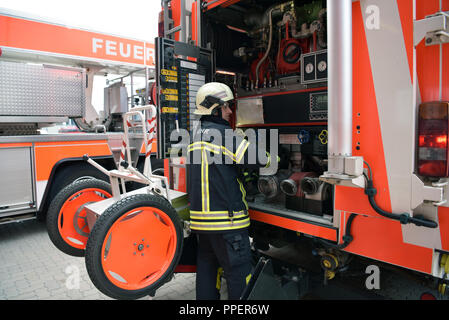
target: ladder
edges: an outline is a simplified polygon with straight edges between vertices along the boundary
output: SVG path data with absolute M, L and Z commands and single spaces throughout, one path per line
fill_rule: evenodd
M 185 43 L 191 43 L 192 39 L 192 12 L 186 9 L 186 0 L 180 0 L 180 5 L 181 9 L 180 16 L 180 25 L 173 27 L 174 23 L 173 19 L 169 18 L 169 4 L 170 0 L 162 0 L 163 7 L 164 21 L 164 38 L 173 39 L 176 32 L 180 32 L 179 41 Z M 198 44 L 201 44 L 201 11 L 202 7 L 201 0 L 196 0 L 197 34 Z M 189 20 L 188 26 L 189 30 L 187 30 L 187 16 Z

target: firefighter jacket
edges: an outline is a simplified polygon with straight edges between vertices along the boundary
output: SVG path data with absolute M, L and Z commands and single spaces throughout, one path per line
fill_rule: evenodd
M 238 176 L 238 166 L 248 162 L 248 150 L 250 143 L 243 136 L 235 135 L 228 122 L 218 117 L 204 115 L 201 119 L 201 124 L 193 134 L 191 144 L 187 147 L 188 167 L 188 190 L 190 201 L 190 226 L 192 231 L 204 233 L 213 232 L 226 232 L 248 227 L 250 223 L 248 212 L 248 205 L 245 199 L 246 192 Z

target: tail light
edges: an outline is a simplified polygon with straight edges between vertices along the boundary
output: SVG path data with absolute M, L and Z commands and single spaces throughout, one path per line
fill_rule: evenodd
M 418 139 L 418 171 L 419 175 L 433 177 L 449 177 L 448 156 L 449 156 L 448 149 L 449 107 L 449 102 L 432 102 L 421 104 L 419 108 Z
M 158 21 L 158 36 L 161 38 L 165 37 L 164 36 L 164 10 L 161 10 L 159 14 Z

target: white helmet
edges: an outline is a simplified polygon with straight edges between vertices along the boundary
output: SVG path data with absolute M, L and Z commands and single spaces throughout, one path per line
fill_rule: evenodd
M 226 102 L 233 100 L 234 98 L 233 94 L 230 88 L 226 85 L 222 83 L 215 82 L 211 82 L 201 86 L 197 93 L 196 98 L 196 109 L 193 114 L 202 115 L 211 115 L 213 110 L 217 107 L 222 105 Z

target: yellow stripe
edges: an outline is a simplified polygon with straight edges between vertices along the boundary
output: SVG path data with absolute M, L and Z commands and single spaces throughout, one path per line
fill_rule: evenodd
M 196 211 L 190 210 L 191 213 L 200 214 L 204 214 L 213 213 L 211 214 L 218 213 L 216 214 L 223 213 L 228 214 L 228 211 L 206 211 L 208 212 L 200 211 Z M 243 213 L 244 211 L 242 210 L 240 211 L 233 211 L 234 214 Z
M 193 142 L 193 143 L 189 145 L 189 147 L 192 146 L 198 146 L 196 145 L 203 146 L 208 146 L 212 148 L 216 148 L 218 152 L 220 152 L 221 146 L 214 145 L 214 144 L 202 141 L 198 141 L 200 142 Z
M 236 227 L 222 228 L 212 228 L 214 229 L 208 228 L 191 228 L 192 230 L 209 231 L 219 231 L 230 230 L 234 230 L 248 227 L 250 225 L 249 223 L 246 225 Z
M 230 212 L 226 211 L 196 211 L 190 210 L 191 213 L 196 214 L 227 214 Z M 243 214 L 244 212 L 244 210 L 239 210 L 241 211 L 233 211 L 234 214 Z
M 220 217 L 194 217 L 190 216 L 191 219 L 198 220 L 213 220 L 220 219 Z M 228 219 L 228 216 L 224 217 L 221 218 L 223 219 Z
M 244 139 L 239 147 L 239 149 L 242 148 L 241 150 L 237 151 L 237 153 L 236 158 L 237 156 L 236 162 L 239 163 L 240 163 L 246 151 L 249 146 L 250 143 L 247 141 L 245 140 Z
M 249 145 L 249 142 L 248 141 L 244 139 L 243 141 L 242 139 L 242 141 L 237 149 L 236 154 L 236 155 L 238 154 L 243 150 L 241 150 L 242 148 L 246 149 Z
M 204 153 L 204 149 L 202 152 L 201 172 L 201 194 L 202 206 L 202 210 L 206 210 L 205 205 L 205 172 Z
M 211 148 L 206 147 L 202 146 L 204 147 L 188 147 L 187 151 L 190 152 L 194 151 L 195 150 L 199 150 L 203 151 L 204 150 L 209 151 L 213 153 L 218 154 L 221 152 L 216 150 L 215 150 Z
M 208 212 L 210 208 L 209 190 L 208 167 L 209 167 L 208 162 L 207 154 L 203 148 L 202 153 L 201 174 L 202 199 L 202 208 L 204 212 Z
M 219 153 L 221 152 L 225 155 L 232 159 L 234 161 L 238 163 L 240 162 L 245 152 L 249 145 L 249 141 L 243 140 L 241 144 L 239 146 L 236 153 L 234 153 L 228 149 L 224 146 L 218 146 L 211 143 L 206 142 L 202 141 L 193 143 L 188 146 L 188 152 L 195 150 L 202 150 L 202 148 L 208 147 L 215 150 L 207 150 L 215 153 Z
M 194 230 L 212 231 L 230 230 L 244 228 L 249 226 L 250 224 L 250 222 L 246 223 L 248 224 L 242 225 L 231 227 L 219 228 L 213 227 L 215 228 L 209 228 L 195 227 L 191 225 L 191 229 Z
M 243 185 L 238 178 L 237 181 L 238 182 L 240 186 L 240 190 L 242 193 L 242 200 L 245 205 L 247 211 L 248 209 L 248 205 L 246 201 L 246 192 Z
M 219 267 L 217 271 L 217 278 L 216 285 L 216 289 L 219 290 L 221 289 L 221 279 L 224 271 L 222 267 Z
M 266 156 L 268 157 L 268 160 L 266 165 L 265 168 L 269 168 L 271 163 L 271 157 L 270 153 L 266 152 Z M 277 162 L 280 162 L 280 159 L 278 155 L 277 158 Z
M 266 164 L 265 168 L 269 168 L 271 163 L 271 157 L 270 152 L 269 154 L 266 150 L 266 155 L 268 158 L 267 164 Z
M 228 150 L 227 148 L 223 147 L 222 146 L 223 150 L 222 148 L 223 155 L 224 154 L 230 158 L 235 162 L 236 161 L 236 157 L 235 154 Z
M 219 225 L 228 224 L 232 225 L 231 221 L 213 222 L 198 222 L 194 221 L 196 222 L 191 222 L 191 225 L 195 224 L 210 225 L 214 226 Z M 249 222 L 249 216 L 248 218 L 232 222 L 235 224 L 240 224 L 247 221 L 248 220 Z
M 210 220 L 225 219 L 229 219 L 229 217 L 226 213 L 226 216 L 219 217 L 215 216 L 207 216 L 207 213 L 200 216 L 192 216 L 191 214 L 190 218 L 196 220 Z M 235 215 L 234 214 L 233 219 L 237 219 L 247 216 L 243 213 L 238 214 L 240 215 Z M 230 222 L 228 221 L 222 221 L 225 222 Z M 240 220 L 243 221 L 244 221 L 244 219 Z
M 206 211 L 209 211 L 210 209 L 210 202 L 209 187 L 209 183 L 208 170 L 209 166 L 207 162 L 207 155 L 205 151 L 204 153 L 206 164 L 206 202 L 207 208 L 206 206 Z

